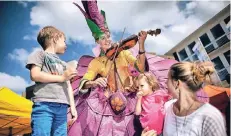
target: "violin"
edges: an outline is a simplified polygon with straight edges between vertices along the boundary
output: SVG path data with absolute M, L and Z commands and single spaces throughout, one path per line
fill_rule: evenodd
M 134 34 L 123 40 L 117 45 L 115 46 L 111 46 L 108 50 L 107 48 L 106 55 L 107 57 L 111 59 L 112 59 L 112 58 L 116 52 L 116 50 L 118 50 L 116 56 L 122 51 L 125 50 L 127 50 L 135 46 L 138 40 L 138 35 L 140 36 L 140 34 L 137 35 Z M 161 33 L 161 29 L 157 29 L 155 30 L 151 30 L 147 31 L 147 35 L 148 34 L 152 36 L 154 35 L 156 36 L 160 34 Z

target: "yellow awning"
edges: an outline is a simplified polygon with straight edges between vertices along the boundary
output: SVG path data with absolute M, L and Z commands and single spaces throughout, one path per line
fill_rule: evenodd
M 29 100 L 28 100 L 21 96 L 15 93 L 9 89 L 5 87 L 1 87 L 3 88 L 0 88 L 0 135 L 2 136 L 6 135 L 8 136 L 9 134 L 16 135 L 28 133 L 32 132 L 31 131 L 30 124 L 30 120 L 31 116 L 32 108 L 33 103 Z

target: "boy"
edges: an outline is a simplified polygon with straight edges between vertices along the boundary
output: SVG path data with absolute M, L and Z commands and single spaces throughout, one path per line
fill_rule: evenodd
M 66 68 L 66 63 L 60 60 L 57 54 L 62 54 L 66 51 L 65 37 L 64 33 L 52 26 L 46 26 L 40 31 L 37 37 L 37 41 L 42 47 L 44 51 L 38 51 L 33 54 L 29 56 L 28 61 L 26 66 L 30 71 L 31 80 L 36 82 L 36 86 L 34 89 L 34 95 L 33 99 L 32 99 L 34 103 L 31 118 L 32 136 L 67 136 L 67 111 L 69 104 L 71 109 L 72 117 L 72 123 L 77 119 L 77 112 L 75 106 L 72 89 L 69 80 L 77 74 L 75 70 L 70 68 Z

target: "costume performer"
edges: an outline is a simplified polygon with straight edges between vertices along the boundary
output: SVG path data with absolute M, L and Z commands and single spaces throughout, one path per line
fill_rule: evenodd
M 78 5 L 76 4 L 84 14 L 88 25 L 96 42 L 100 45 L 101 51 L 99 56 L 92 59 L 89 64 L 87 71 L 84 75 L 79 84 L 77 95 L 77 103 L 78 119 L 70 128 L 69 132 L 69 136 L 84 135 L 88 136 L 95 135 L 134 135 L 133 120 L 133 113 L 135 108 L 136 100 L 136 93 L 124 89 L 124 84 L 125 80 L 129 77 L 128 66 L 131 65 L 137 68 L 139 72 L 144 72 L 145 57 L 144 42 L 148 33 L 142 31 L 139 38 L 140 55 L 137 58 L 133 56 L 129 50 L 124 50 L 119 53 L 116 57 L 114 61 L 108 58 L 105 54 L 106 50 L 111 47 L 112 44 L 110 40 L 110 33 L 106 23 L 105 12 L 103 11 L 99 12 L 96 1 L 82 1 L 85 11 Z M 108 83 L 105 85 L 105 81 Z
M 125 89 L 125 82 L 129 77 L 129 66 L 134 66 L 138 71 L 142 73 L 146 70 L 150 70 L 157 77 L 161 87 L 162 87 L 167 91 L 165 82 L 167 78 L 167 74 L 169 67 L 177 61 L 173 60 L 169 60 L 153 55 L 145 55 L 144 42 L 148 33 L 141 31 L 138 38 L 139 48 L 139 52 L 138 57 L 134 57 L 132 53 L 128 50 L 121 50 L 118 55 L 116 55 L 115 59 L 109 59 L 105 54 L 106 52 L 112 45 L 110 38 L 110 33 L 107 25 L 104 10 L 99 12 L 96 1 L 82 1 L 83 6 L 85 10 L 84 10 L 77 4 L 75 4 L 81 11 L 84 15 L 87 23 L 95 40 L 99 47 L 99 56 L 94 57 L 83 55 L 78 62 L 78 68 L 77 66 L 78 76 L 72 81 L 72 86 L 75 92 L 76 108 L 78 112 L 78 118 L 76 122 L 69 127 L 68 136 L 94 136 L 98 135 L 102 136 L 123 135 L 132 136 L 135 132 L 133 123 L 136 100 L 136 92 L 131 89 Z M 164 71 L 161 73 L 157 72 Z

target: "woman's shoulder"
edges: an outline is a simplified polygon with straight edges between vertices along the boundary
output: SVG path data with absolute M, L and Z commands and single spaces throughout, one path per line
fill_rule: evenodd
M 221 113 L 217 108 L 212 105 L 208 103 L 206 103 L 202 105 L 197 111 L 197 112 L 205 118 L 209 119 L 213 119 L 211 120 L 215 119 L 219 119 L 223 118 L 222 114 Z
M 216 108 L 210 104 L 208 103 L 204 104 L 199 110 L 198 108 L 198 112 L 203 118 L 204 130 L 203 130 L 206 135 L 220 135 L 224 136 L 226 135 L 225 128 L 225 120 L 220 111 Z
M 164 104 L 164 107 L 165 111 L 169 111 L 167 110 L 170 109 L 172 106 L 177 100 L 178 99 L 172 99 L 168 101 Z

